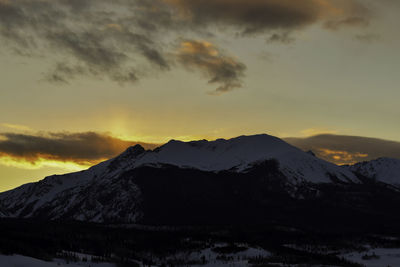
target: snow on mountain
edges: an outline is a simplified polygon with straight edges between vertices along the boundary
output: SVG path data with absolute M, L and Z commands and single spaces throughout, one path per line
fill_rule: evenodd
M 227 140 L 223 139 L 219 139 L 214 141 L 208 141 L 204 140 L 200 141 L 184 142 L 173 140 L 153 151 L 148 151 L 142 156 L 138 158 L 134 165 L 138 166 L 146 164 L 154 165 L 161 164 L 169 164 L 185 168 L 194 168 L 206 171 L 217 171 L 234 169 L 238 171 L 244 171 L 255 163 L 270 159 L 275 159 L 279 161 L 282 172 L 295 182 L 303 180 L 316 183 L 323 183 L 332 182 L 331 177 L 333 176 L 342 181 L 346 181 L 358 182 L 358 179 L 349 171 L 315 157 L 310 154 L 306 153 L 295 147 L 290 145 L 278 138 L 264 134 L 263 135 L 243 136 Z
M 136 221 L 142 216 L 140 206 L 142 195 L 140 188 L 130 179 L 120 179 L 121 175 L 127 171 L 143 166 L 152 166 L 160 168 L 168 164 L 180 167 L 215 172 L 226 170 L 246 173 L 250 168 L 260 162 L 271 159 L 276 159 L 279 163 L 281 172 L 287 177 L 289 182 L 294 185 L 304 182 L 319 183 L 330 183 L 334 181 L 351 182 L 360 183 L 355 175 L 349 170 L 321 160 L 290 145 L 278 138 L 267 135 L 255 135 L 253 136 L 243 136 L 227 140 L 223 139 L 212 141 L 205 140 L 188 142 L 172 141 L 152 151 L 146 151 L 139 145 L 129 148 L 123 153 L 117 157 L 101 163 L 84 171 L 62 175 L 50 176 L 36 183 L 31 183 L 0 194 L 0 217 L 17 217 L 21 218 L 36 217 L 44 217 L 50 219 L 69 219 L 99 222 L 121 221 L 132 222 Z
M 0 194 L 0 217 L 15 217 L 24 218 L 45 216 L 50 219 L 60 219 L 65 218 L 84 221 L 91 221 L 98 222 L 118 220 L 134 221 L 140 214 L 136 206 L 140 198 L 140 191 L 135 184 L 127 182 L 121 182 L 117 179 L 120 173 L 124 171 L 130 163 L 136 156 L 145 150 L 140 146 L 136 146 L 130 148 L 118 157 L 101 163 L 88 169 L 88 170 L 62 175 L 55 175 L 47 177 L 39 182 L 23 185 L 15 189 Z M 127 210 L 126 203 L 130 203 Z
M 359 163 L 346 167 L 351 171 L 359 173 L 369 178 L 372 178 L 378 181 L 393 185 L 400 185 L 400 160 L 391 158 L 377 158 L 379 159 Z

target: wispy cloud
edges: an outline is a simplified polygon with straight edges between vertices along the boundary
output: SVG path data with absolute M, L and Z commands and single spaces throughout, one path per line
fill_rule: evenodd
M 371 12 L 364 2 L 356 0 L 337 0 L 333 1 L 321 0 L 192 0 L 118 0 L 114 1 L 102 0 L 15 0 L 11 1 L 0 0 L 0 40 L 3 49 L 6 47 L 21 56 L 38 56 L 52 60 L 53 65 L 44 78 L 52 82 L 67 83 L 78 77 L 106 78 L 119 84 L 134 83 L 140 79 L 157 71 L 169 71 L 174 67 L 173 60 L 168 56 L 174 51 L 169 51 L 177 39 L 189 35 L 193 39 L 202 39 L 213 34 L 216 29 L 221 29 L 228 34 L 233 32 L 233 37 L 248 35 L 265 35 L 271 42 L 292 43 L 291 32 L 300 30 L 310 25 L 325 23 L 325 27 L 336 30 L 343 27 L 354 26 L 358 27 L 368 25 L 371 18 Z M 241 85 L 236 78 L 226 78 L 232 75 L 239 75 L 243 73 L 244 65 L 228 62 L 234 57 L 229 57 L 220 64 L 220 71 L 210 83 L 222 83 L 216 92 L 225 92 Z M 216 74 L 216 69 L 207 68 L 212 74 Z M 199 66 L 198 70 L 204 73 L 205 68 Z M 227 27 L 235 31 L 224 31 Z M 143 70 L 151 68 L 151 72 Z
M 380 35 L 376 34 L 366 33 L 368 34 L 359 34 L 355 35 L 355 39 L 362 42 L 369 43 L 373 43 L 379 41 L 381 39 Z
M 295 38 L 290 35 L 292 33 L 288 32 L 281 32 L 279 33 L 275 33 L 271 34 L 271 36 L 267 38 L 267 43 L 273 43 L 286 44 L 290 44 L 294 42 L 295 40 Z
M 21 0 L 0 2 L 0 40 L 13 51 L 18 51 L 18 55 L 28 55 L 37 54 L 46 55 L 51 54 L 54 58 L 58 58 L 59 62 L 54 62 L 55 68 L 45 76 L 51 81 L 65 82 L 80 76 L 106 77 L 119 83 L 136 82 L 138 78 L 137 68 L 140 61 L 145 61 L 163 70 L 168 69 L 169 65 L 163 54 L 162 49 L 156 42 L 156 38 L 148 31 L 143 31 L 140 26 L 135 26 L 138 22 L 133 14 L 137 1 L 116 1 L 112 3 L 104 0 L 94 1 L 90 0 L 74 1 L 57 0 L 51 1 Z M 132 12 L 121 12 L 131 10 Z
M 325 27 L 332 30 L 337 30 L 343 27 L 354 26 L 366 27 L 369 25 L 369 21 L 367 18 L 363 17 L 350 17 L 342 19 L 338 20 L 335 20 L 329 21 L 325 23 Z

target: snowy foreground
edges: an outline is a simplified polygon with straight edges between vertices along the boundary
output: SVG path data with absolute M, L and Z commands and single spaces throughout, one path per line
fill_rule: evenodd
M 342 255 L 347 259 L 354 262 L 360 263 L 368 267 L 395 267 L 400 266 L 400 248 L 376 248 L 370 249 L 367 253 L 365 252 L 358 253 L 356 252 Z
M 112 263 L 103 263 L 83 262 L 81 261 L 72 263 L 68 263 L 62 259 L 55 259 L 51 262 L 44 261 L 29 257 L 18 255 L 0 255 L 0 266 L 3 267 L 67 267 L 116 267 L 116 265 Z
M 195 266 L 212 267 L 225 266 L 240 267 L 251 266 L 248 262 L 248 258 L 259 257 L 267 257 L 273 254 L 260 248 L 249 248 L 244 251 L 238 252 L 234 254 L 224 254 L 223 258 L 219 253 L 215 252 L 209 248 L 188 254 L 184 253 L 178 254 L 168 257 L 169 260 L 173 259 L 179 262 L 186 262 L 185 266 Z M 340 256 L 353 262 L 358 263 L 366 267 L 393 267 L 400 266 L 400 248 L 371 248 L 367 251 L 361 252 L 344 253 Z M 89 261 L 85 261 L 67 262 L 66 260 L 57 258 L 50 262 L 20 255 L 0 255 L 0 266 L 3 267 L 116 267 L 117 265 L 113 263 L 97 263 Z M 91 256 L 77 253 L 80 259 Z M 280 263 L 274 263 L 274 266 L 288 266 Z M 314 265 L 316 267 L 322 265 Z M 138 266 L 144 266 L 140 264 Z M 159 266 L 157 264 L 153 266 Z

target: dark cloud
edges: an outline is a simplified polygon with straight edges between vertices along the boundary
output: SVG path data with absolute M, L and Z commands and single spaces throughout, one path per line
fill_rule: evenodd
M 178 61 L 189 69 L 200 70 L 210 79 L 209 84 L 221 84 L 212 94 L 220 94 L 225 93 L 242 86 L 241 78 L 244 77 L 244 73 L 246 69 L 245 65 L 234 58 L 226 55 L 211 43 L 203 41 L 188 40 L 181 42 L 177 55 Z
M 18 0 L 12 1 L 0 0 L 0 41 L 19 55 L 30 55 L 37 53 L 55 58 L 60 57 L 73 63 L 56 63 L 54 68 L 46 76 L 51 81 L 67 81 L 78 76 L 106 77 L 119 83 L 134 82 L 138 79 L 138 74 L 135 70 L 144 62 L 157 66 L 162 70 L 169 70 L 169 64 L 162 51 L 162 45 L 157 45 L 157 40 L 147 31 L 143 31 L 138 27 L 134 27 L 135 22 L 132 18 L 134 14 L 121 12 L 133 6 L 129 1 L 116 1 L 112 3 L 103 0 L 95 1 L 86 0 L 78 1 L 56 0 L 52 1 Z M 102 10 L 112 10 L 106 13 Z
M 292 43 L 296 40 L 291 36 L 291 33 L 289 32 L 283 32 L 281 33 L 276 33 L 272 34 L 268 39 L 267 37 L 267 43 L 273 43 L 288 44 Z
M 60 69 L 58 64 L 53 76 L 60 76 L 60 72 L 64 73 L 64 77 L 73 78 L 78 75 L 85 75 L 98 76 L 105 75 L 112 80 L 120 83 L 133 82 L 137 81 L 138 77 L 133 64 L 135 61 L 134 56 L 137 52 L 150 63 L 157 66 L 162 70 L 169 70 L 169 64 L 161 52 L 156 49 L 154 43 L 149 38 L 144 35 L 131 32 L 119 24 L 107 24 L 101 29 L 92 30 L 91 32 L 76 32 L 66 29 L 64 31 L 52 32 L 47 33 L 46 40 L 50 42 L 54 49 L 62 50 L 76 60 L 78 67 L 72 67 Z
M 355 24 L 359 22 L 358 20 L 368 21 L 369 17 L 369 10 L 362 4 L 358 1 L 354 0 L 268 0 L 250 0 L 246 1 L 240 0 L 164 0 L 162 1 L 177 9 L 181 15 L 180 17 L 198 25 L 203 25 L 219 23 L 224 26 L 230 25 L 241 30 L 242 34 L 251 34 L 263 32 L 267 30 L 274 30 L 279 29 L 286 30 L 293 30 L 301 28 L 308 25 L 322 21 L 331 21 L 331 23 L 344 24 Z
M 64 32 L 49 33 L 46 37 L 51 43 L 59 49 L 64 49 L 76 58 L 84 62 L 90 67 L 100 70 L 113 69 L 122 64 L 127 58 L 126 54 L 110 46 L 106 46 L 105 42 L 106 42 L 105 36 L 97 33 L 91 32 L 76 33 L 71 31 L 62 31 Z
M 219 23 L 223 25 L 233 25 L 240 28 L 243 34 L 257 33 L 266 29 L 287 28 L 297 28 L 317 21 L 318 17 L 318 12 L 315 5 L 310 1 L 266 0 L 268 1 L 258 0 L 250 0 L 248 1 L 234 0 L 229 1 L 225 0 L 166 0 L 164 1 L 179 9 L 182 17 L 189 18 L 192 23 L 201 24 L 205 25 L 209 23 Z
M 111 158 L 122 152 L 127 148 L 136 144 L 140 144 L 146 148 L 151 149 L 156 147 L 156 145 L 150 144 L 126 141 L 103 134 L 92 132 L 87 132 L 83 133 L 51 133 L 38 135 L 34 135 L 10 133 L 0 133 L 0 157 L 6 157 L 18 161 L 22 160 L 35 164 L 36 161 L 43 160 L 52 160 L 64 162 L 72 162 L 83 165 L 94 164 L 105 159 Z
M 350 164 L 362 161 L 370 160 L 382 157 L 400 158 L 400 142 L 391 141 L 373 138 L 364 137 L 323 134 L 324 135 L 320 135 L 304 138 L 285 138 L 285 141 L 306 151 L 311 150 L 319 157 L 338 164 Z
M 51 72 L 47 74 L 46 80 L 50 82 L 59 83 L 69 83 L 69 81 L 77 76 L 82 75 L 86 75 L 87 71 L 84 67 L 76 65 L 77 66 L 71 66 L 68 64 L 64 62 L 57 62 L 54 68 Z
M 41 55 L 54 61 L 54 68 L 50 70 L 46 77 L 49 81 L 67 82 L 72 79 L 82 76 L 101 78 L 105 77 L 121 84 L 135 82 L 147 74 L 144 70 L 149 67 L 161 72 L 172 69 L 174 59 L 170 57 L 172 51 L 167 51 L 179 36 L 194 35 L 203 39 L 213 35 L 215 28 L 230 28 L 242 35 L 266 34 L 271 42 L 289 43 L 293 41 L 290 33 L 316 23 L 325 23 L 327 28 L 336 29 L 346 26 L 354 26 L 367 25 L 370 18 L 370 11 L 357 0 L 181 0 L 40 0 L 0 0 L 0 42 L 11 51 L 23 56 Z M 209 82 L 222 84 L 217 92 L 229 91 L 242 85 L 236 77 L 243 73 L 243 65 L 233 65 L 226 62 L 217 69 L 207 68 L 197 68 L 203 71 L 207 69 L 215 75 Z

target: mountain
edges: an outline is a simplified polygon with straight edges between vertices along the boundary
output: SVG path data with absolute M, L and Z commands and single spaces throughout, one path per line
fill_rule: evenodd
M 346 167 L 351 171 L 362 175 L 366 177 L 371 178 L 377 181 L 396 186 L 400 186 L 400 160 L 391 158 L 377 158 L 379 159 L 368 161 L 362 162 Z
M 280 219 L 290 221 L 295 215 L 306 219 L 315 217 L 315 212 L 331 216 L 341 210 L 352 209 L 357 206 L 364 211 L 369 202 L 381 198 L 375 193 L 369 193 L 370 188 L 352 172 L 352 168 L 339 167 L 300 150 L 275 137 L 266 135 L 242 136 L 227 140 L 180 142 L 173 140 L 153 150 L 146 150 L 139 145 L 129 148 L 119 156 L 80 172 L 50 176 L 36 183 L 27 184 L 12 190 L 0 194 L 0 217 L 23 218 L 34 218 L 50 220 L 74 220 L 94 222 L 156 224 L 171 224 L 260 223 L 270 220 Z M 388 196 L 386 189 L 382 189 L 382 198 Z M 391 203 L 397 203 L 397 195 L 394 195 Z
M 149 151 L 136 160 L 133 166 L 149 165 L 156 166 L 160 164 L 167 164 L 177 166 L 183 168 L 192 168 L 205 171 L 217 171 L 228 170 L 240 172 L 244 172 L 253 165 L 268 159 L 275 159 L 279 161 L 282 172 L 293 182 L 307 181 L 320 183 L 327 182 L 331 182 L 332 176 L 342 181 L 349 181 L 358 182 L 354 174 L 335 165 L 319 159 L 302 151 L 278 138 L 267 135 L 255 135 L 253 136 L 243 136 L 227 140 L 223 139 L 219 139 L 211 142 L 204 140 L 200 141 L 184 142 L 173 140 L 153 151 Z

